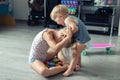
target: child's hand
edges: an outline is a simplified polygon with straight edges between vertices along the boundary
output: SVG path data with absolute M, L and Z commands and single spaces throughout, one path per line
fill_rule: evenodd
M 72 36 L 72 30 L 69 28 L 67 28 L 66 31 L 66 36 L 71 38 Z
M 67 29 L 70 29 L 73 35 L 73 27 L 69 26 L 68 25 Z
M 69 28 L 72 32 L 73 33 L 77 32 L 78 31 L 78 27 L 75 25 L 71 26 L 66 27 Z
M 71 38 L 72 36 L 72 30 L 71 29 L 67 27 L 66 29 L 62 30 L 61 29 L 60 35 L 64 37 L 64 38 L 67 37 Z

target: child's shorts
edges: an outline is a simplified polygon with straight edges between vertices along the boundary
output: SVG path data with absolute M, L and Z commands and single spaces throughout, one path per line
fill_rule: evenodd
M 39 59 L 33 57 L 29 57 L 29 61 L 28 59 L 29 64 L 35 61 L 35 60 L 39 60 L 43 62 L 47 59 L 43 58 Z

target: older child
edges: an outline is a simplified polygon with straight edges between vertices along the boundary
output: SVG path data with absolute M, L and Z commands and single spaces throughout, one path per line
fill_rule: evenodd
M 33 41 L 30 52 L 29 59 L 29 63 L 32 69 L 33 69 L 40 74 L 46 77 L 51 76 L 66 70 L 68 66 L 66 65 L 61 66 L 57 67 L 47 68 L 44 63 L 44 61 L 46 61 L 51 59 L 66 45 L 69 40 L 70 39 L 71 39 L 72 34 L 70 29 L 57 31 L 58 30 L 51 29 L 47 29 L 47 28 L 43 30 L 37 34 Z
M 57 23 L 58 24 L 64 26 L 70 27 L 72 31 L 74 38 L 76 38 L 79 43 L 76 47 L 76 53 L 80 53 L 84 50 L 86 46 L 85 43 L 86 43 L 91 40 L 90 36 L 84 24 L 81 20 L 74 16 L 70 16 L 68 12 L 68 7 L 65 5 L 60 4 L 60 5 L 55 6 L 52 11 L 51 14 L 51 19 Z M 78 59 L 78 65 L 81 66 L 81 54 L 76 54 L 76 57 L 80 57 Z

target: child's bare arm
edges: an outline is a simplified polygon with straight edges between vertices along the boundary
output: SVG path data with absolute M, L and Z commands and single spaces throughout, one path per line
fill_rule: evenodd
M 76 21 L 72 19 L 68 19 L 65 21 L 65 25 L 66 25 L 68 29 L 69 27 L 72 31 L 74 33 L 78 31 L 78 27 L 76 22 L 74 22 Z
M 69 65 L 68 69 L 64 72 L 63 76 L 67 77 L 68 76 L 69 76 L 73 73 L 75 68 L 78 61 L 78 55 L 76 54 L 80 54 L 76 52 L 78 51 L 74 51 L 73 56 L 72 54 L 72 58 Z
M 67 31 L 67 34 L 65 38 L 61 41 L 58 43 L 57 44 L 53 37 L 53 34 L 47 33 L 43 36 L 45 36 L 46 43 L 47 42 L 50 47 L 49 54 L 51 54 L 51 57 L 53 54 L 53 56 L 61 50 L 71 38 L 72 37 L 72 33 L 70 29 Z

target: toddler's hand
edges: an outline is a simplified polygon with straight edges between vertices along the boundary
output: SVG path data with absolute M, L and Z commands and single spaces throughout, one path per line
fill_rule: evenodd
M 72 37 L 72 30 L 69 28 L 67 28 L 66 31 L 66 36 L 70 38 Z
M 71 30 L 72 30 L 72 27 L 71 26 L 67 27 Z

